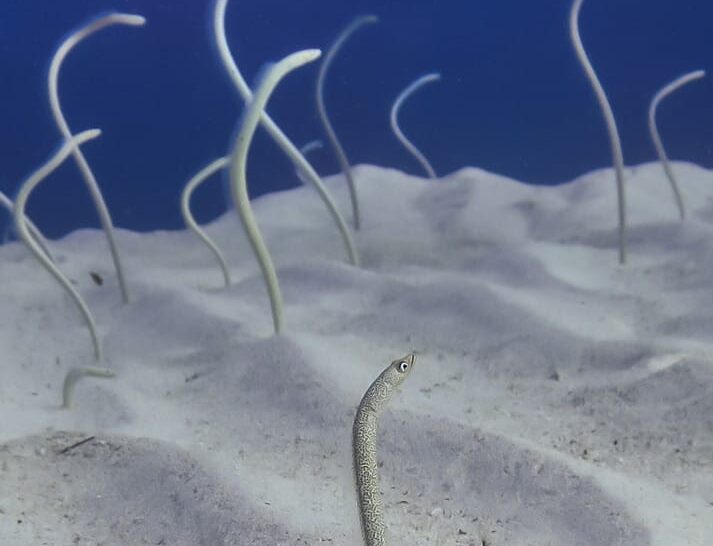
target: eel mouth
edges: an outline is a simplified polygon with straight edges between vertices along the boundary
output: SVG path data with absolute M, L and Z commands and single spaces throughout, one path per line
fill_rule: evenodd
M 409 354 L 398 360 L 403 361 L 407 362 L 411 367 L 415 362 L 416 358 L 416 357 L 415 353 L 409 353 Z

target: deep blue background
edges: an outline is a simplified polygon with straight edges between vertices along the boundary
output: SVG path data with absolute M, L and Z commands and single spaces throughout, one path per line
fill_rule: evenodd
M 327 47 L 353 16 L 375 12 L 382 21 L 359 31 L 336 60 L 327 82 L 327 106 L 352 163 L 368 162 L 419 173 L 418 166 L 399 146 L 388 128 L 388 110 L 397 93 L 419 75 L 438 69 L 444 78 L 415 95 L 402 111 L 402 127 L 432 161 L 440 175 L 470 164 L 537 184 L 561 183 L 593 168 L 610 165 L 609 146 L 600 112 L 570 45 L 567 24 L 570 0 L 231 0 L 226 19 L 230 43 L 243 73 L 250 83 L 262 65 L 303 47 Z M 99 126 L 104 136 L 83 148 L 104 191 L 117 226 L 140 230 L 181 228 L 177 199 L 186 180 L 209 161 L 225 153 L 242 107 L 217 57 L 211 32 L 211 0 L 3 0 L 0 9 L 0 189 L 13 196 L 20 181 L 48 157 L 60 142 L 46 99 L 46 75 L 51 55 L 67 32 L 107 9 L 138 13 L 149 19 L 145 28 L 110 27 L 79 45 L 66 60 L 60 79 L 61 104 L 74 132 Z M 649 99 L 660 86 L 690 69 L 713 69 L 713 2 L 706 0 L 586 0 L 579 25 L 586 46 L 618 118 L 627 165 L 656 158 L 645 127 Z M 661 106 L 659 122 L 670 156 L 713 167 L 713 71 L 708 78 L 692 84 Z M 30 214 L 49 236 L 98 223 L 73 162 L 68 162 L 32 196 Z M 268 109 L 296 144 L 323 137 L 313 102 L 316 64 L 290 76 L 277 91 Z M 261 132 L 251 153 L 248 177 L 252 196 L 299 184 L 281 152 Z M 221 182 L 217 180 L 196 197 L 197 217 L 206 221 L 226 209 Z M 320 173 L 336 173 L 336 162 L 326 150 L 310 157 Z

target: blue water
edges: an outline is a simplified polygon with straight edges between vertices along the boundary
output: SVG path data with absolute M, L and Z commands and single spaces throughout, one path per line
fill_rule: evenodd
M 566 26 L 570 2 L 563 0 L 291 0 L 234 0 L 228 5 L 227 30 L 237 61 L 250 82 L 263 64 L 304 47 L 327 47 L 353 16 L 375 13 L 382 21 L 357 33 L 336 60 L 327 82 L 327 107 L 352 163 L 366 162 L 419 173 L 419 167 L 396 142 L 388 127 L 388 113 L 392 100 L 410 81 L 429 71 L 441 71 L 443 80 L 422 90 L 403 107 L 402 126 L 442 175 L 470 164 L 536 184 L 563 183 L 587 170 L 611 165 L 608 141 L 600 112 L 571 47 Z M 177 197 L 188 178 L 213 159 L 225 154 L 242 107 L 218 59 L 211 32 L 212 2 L 200 0 L 3 0 L 0 9 L 0 189 L 12 196 L 22 180 L 60 144 L 46 99 L 46 75 L 51 54 L 69 31 L 107 9 L 138 13 L 149 19 L 144 28 L 111 27 L 91 37 L 68 56 L 61 75 L 60 90 L 64 111 L 74 132 L 99 126 L 105 134 L 83 148 L 103 189 L 117 226 L 140 230 L 181 228 Z M 583 39 L 617 116 L 627 165 L 656 159 L 645 125 L 649 100 L 660 86 L 690 69 L 713 69 L 713 3 L 708 0 L 586 0 L 579 20 Z M 713 74 L 670 97 L 660 108 L 659 125 L 670 156 L 713 168 Z M 70 160 L 35 192 L 28 210 L 49 237 L 98 223 L 74 164 Z M 298 145 L 323 136 L 313 103 L 316 64 L 288 77 L 269 104 L 269 112 Z M 251 152 L 248 173 L 252 196 L 299 185 L 289 162 L 261 132 Z M 213 218 L 227 207 L 220 178 L 196 195 L 196 214 L 201 221 Z M 328 149 L 310 156 L 319 173 L 330 174 L 339 170 Z M 8 218 L 0 211 L 0 228 Z

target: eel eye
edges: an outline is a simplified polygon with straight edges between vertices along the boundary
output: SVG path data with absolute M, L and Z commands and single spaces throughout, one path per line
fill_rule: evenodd
M 398 371 L 402 373 L 405 373 L 409 368 L 409 363 L 406 361 L 400 361 L 398 364 Z

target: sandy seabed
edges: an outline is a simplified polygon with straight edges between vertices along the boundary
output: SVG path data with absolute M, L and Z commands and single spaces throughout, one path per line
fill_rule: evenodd
M 60 410 L 62 380 L 69 367 L 93 365 L 90 338 L 72 303 L 20 243 L 0 246 L 0 542 L 3 546 L 74 545 L 361 545 L 351 465 L 351 428 L 355 409 L 365 389 L 391 360 L 413 350 L 419 355 L 414 370 L 382 417 L 378 449 L 390 545 L 586 546 L 713 545 L 713 172 L 680 162 L 676 168 L 688 207 L 688 219 L 680 223 L 667 181 L 657 163 L 628 169 L 629 264 L 617 265 L 616 194 L 611 170 L 595 171 L 559 187 L 533 187 L 477 169 L 463 169 L 435 183 L 371 165 L 354 169 L 364 211 L 363 230 L 355 236 L 364 267 L 348 266 L 339 236 L 316 194 L 308 187 L 256 199 L 255 212 L 276 263 L 285 299 L 285 333 L 275 337 L 262 277 L 235 215 L 226 214 L 207 228 L 227 255 L 235 282 L 226 290 L 210 253 L 190 232 L 118 233 L 133 301 L 123 306 L 101 232 L 80 230 L 51 245 L 62 267 L 85 296 L 99 326 L 107 366 L 118 374 L 111 380 L 84 379 L 77 385 L 73 409 Z M 342 177 L 327 180 L 343 211 L 349 209 Z

